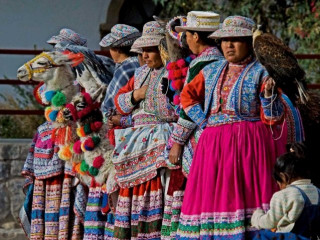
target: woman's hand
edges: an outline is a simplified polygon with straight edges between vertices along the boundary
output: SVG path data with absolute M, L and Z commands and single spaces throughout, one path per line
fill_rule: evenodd
M 273 78 L 269 78 L 265 83 L 264 92 L 264 97 L 271 97 L 272 95 L 272 90 L 275 86 L 275 80 L 274 82 Z
M 113 126 L 120 126 L 121 125 L 120 121 L 122 116 L 120 115 L 115 115 L 110 117 L 110 121 L 112 122 Z
M 177 143 L 173 143 L 173 145 L 169 153 L 169 159 L 170 163 L 175 164 L 175 165 L 179 163 L 180 157 L 182 153 L 182 150 L 183 146 Z
M 134 90 L 133 94 L 133 98 L 135 102 L 138 102 L 144 99 L 145 99 L 146 92 L 148 87 L 148 85 L 144 85 L 146 86 L 142 86 L 141 88 Z

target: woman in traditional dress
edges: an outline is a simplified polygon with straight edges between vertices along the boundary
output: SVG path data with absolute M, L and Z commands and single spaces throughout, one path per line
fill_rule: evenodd
M 162 79 L 167 75 L 166 70 L 163 65 L 158 47 L 161 41 L 164 37 L 165 32 L 158 22 L 152 21 L 145 24 L 143 30 L 142 37 L 136 40 L 135 46 L 143 49 L 143 58 L 147 64 L 136 70 L 134 77 L 119 91 L 115 98 L 115 102 L 117 109 L 121 114 L 126 115 L 131 114 L 133 119 L 134 127 L 125 129 L 121 129 L 115 130 L 115 135 L 116 143 L 113 160 L 116 171 L 116 180 L 120 187 L 120 191 L 116 211 L 114 230 L 114 239 L 160 239 L 160 233 L 162 221 L 163 205 L 163 184 L 161 180 L 162 172 L 161 168 L 166 166 L 166 161 L 162 154 L 173 128 L 172 122 L 176 121 L 177 117 L 165 94 L 162 93 L 161 86 Z
M 198 126 L 204 130 L 200 137 L 193 159 L 187 183 L 177 235 L 177 239 L 244 239 L 250 236 L 254 229 L 249 229 L 249 220 L 253 211 L 258 208 L 267 209 L 272 194 L 277 190 L 277 185 L 272 179 L 272 168 L 277 156 L 285 152 L 286 132 L 283 121 L 284 110 L 280 92 L 274 90 L 274 82 L 260 63 L 255 60 L 252 49 L 252 29 L 255 24 L 251 19 L 240 16 L 232 16 L 225 19 L 221 28 L 213 33 L 210 37 L 221 40 L 221 47 L 226 60 L 217 61 L 206 66 L 200 72 L 190 83 L 185 86 L 181 94 L 181 103 L 185 112 Z
M 194 136 L 192 136 L 192 142 L 188 140 L 197 125 L 185 114 L 183 110 L 180 110 L 180 116 L 171 136 L 167 148 L 169 152 L 168 157 L 171 164 L 176 165 L 181 165 L 181 155 L 184 148 L 183 170 L 181 168 L 171 171 L 169 186 L 168 190 L 166 193 L 166 202 L 164 212 L 164 217 L 162 229 L 162 239 L 174 239 L 178 225 L 186 179 L 192 159 L 193 148 L 195 147 L 196 143 Z M 185 84 L 190 82 L 200 71 L 205 66 L 215 61 L 224 59 L 216 44 L 215 40 L 207 38 L 211 33 L 218 29 L 220 21 L 220 15 L 214 12 L 192 11 L 188 13 L 185 25 L 177 26 L 173 30 L 170 25 L 175 23 L 175 18 L 168 23 L 167 29 L 171 36 L 175 36 L 185 31 L 186 37 L 186 41 L 190 50 L 197 57 L 191 61 L 186 75 Z M 194 135 L 200 135 L 199 130 Z M 181 60 L 176 61 L 177 66 L 178 64 Z M 167 68 L 171 68 L 169 64 Z M 174 51 L 178 51 L 176 48 Z

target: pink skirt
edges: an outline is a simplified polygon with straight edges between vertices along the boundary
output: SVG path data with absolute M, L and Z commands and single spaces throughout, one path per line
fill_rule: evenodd
M 273 127 L 273 137 L 271 129 L 260 121 L 252 122 L 243 121 L 235 123 L 206 128 L 200 138 L 193 159 L 186 187 L 177 235 L 177 239 L 245 239 L 247 232 L 255 229 L 250 229 L 250 219 L 254 210 L 258 208 L 268 209 L 270 200 L 274 192 L 278 189 L 276 183 L 272 178 L 272 170 L 277 157 L 285 152 L 285 147 L 287 134 L 285 125 L 282 135 L 279 140 L 275 140 L 281 133 L 281 126 Z

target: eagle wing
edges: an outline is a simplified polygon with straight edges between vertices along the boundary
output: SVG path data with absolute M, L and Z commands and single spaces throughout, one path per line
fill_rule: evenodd
M 304 70 L 300 67 L 297 60 L 289 47 L 288 47 L 278 38 L 271 34 L 265 33 L 255 38 L 254 44 L 254 50 L 256 55 L 258 59 L 261 63 L 266 69 L 271 77 L 275 80 L 276 84 L 284 91 L 293 102 L 297 101 L 297 96 L 299 96 L 299 90 L 300 84 L 305 87 L 305 74 Z

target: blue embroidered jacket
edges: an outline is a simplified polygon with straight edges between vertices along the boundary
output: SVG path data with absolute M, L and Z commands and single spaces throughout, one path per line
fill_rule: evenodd
M 232 88 L 229 94 L 226 105 L 226 110 L 234 112 L 235 116 L 230 117 L 230 115 L 219 113 L 219 103 L 220 99 L 219 94 L 220 89 L 216 88 L 220 77 L 228 63 L 226 60 L 210 63 L 199 73 L 203 75 L 205 80 L 204 87 L 205 96 L 204 96 L 204 102 L 195 104 L 191 106 L 183 106 L 186 113 L 196 124 L 203 128 L 207 125 L 209 112 L 213 117 L 219 115 L 219 118 L 209 118 L 210 124 L 211 125 L 226 123 L 229 121 L 240 121 L 244 120 L 249 121 L 256 121 L 260 120 L 260 107 L 262 107 L 265 118 L 272 120 L 280 119 L 284 112 L 283 104 L 277 94 L 273 94 L 270 98 L 264 98 L 263 93 L 259 94 L 260 89 L 263 82 L 268 77 L 268 73 L 265 69 L 259 62 L 255 60 L 248 64 L 242 72 Z M 181 102 L 184 103 L 183 98 L 188 98 L 190 97 L 184 88 L 181 95 Z

